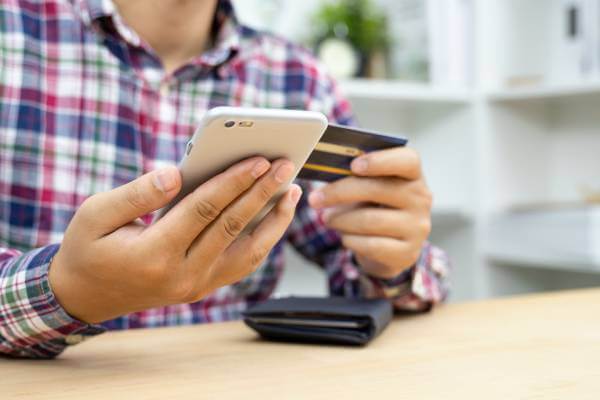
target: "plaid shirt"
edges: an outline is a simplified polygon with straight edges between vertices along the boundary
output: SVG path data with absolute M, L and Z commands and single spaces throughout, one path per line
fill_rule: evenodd
M 22 357 L 45 358 L 57 355 L 67 346 L 109 329 L 152 327 L 236 319 L 248 305 L 268 298 L 274 291 L 284 268 L 282 246 L 286 239 L 307 258 L 321 265 L 327 275 L 331 294 L 346 296 L 388 296 L 398 308 L 424 310 L 446 296 L 447 262 L 442 252 L 426 244 L 419 262 L 412 268 L 391 281 L 367 277 L 354 261 L 352 254 L 341 246 L 339 235 L 325 227 L 303 197 L 289 230 L 258 271 L 234 285 L 221 288 L 200 302 L 145 310 L 96 325 L 88 325 L 69 316 L 56 301 L 48 282 L 48 266 L 75 211 L 85 198 L 97 192 L 106 191 L 130 181 L 144 173 L 181 159 L 187 142 L 206 109 L 223 105 L 318 110 L 339 124 L 352 124 L 350 106 L 339 94 L 335 85 L 309 52 L 282 39 L 244 27 L 237 22 L 229 1 L 220 1 L 213 23 L 214 46 L 168 76 L 151 48 L 124 23 L 109 0 L 3 0 L 0 6 L 0 354 Z M 308 193 L 310 183 L 300 182 Z

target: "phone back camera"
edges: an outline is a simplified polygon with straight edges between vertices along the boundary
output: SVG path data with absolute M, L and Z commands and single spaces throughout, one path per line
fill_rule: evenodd
M 224 124 L 224 125 L 226 128 L 230 128 L 236 125 L 235 121 L 226 121 Z

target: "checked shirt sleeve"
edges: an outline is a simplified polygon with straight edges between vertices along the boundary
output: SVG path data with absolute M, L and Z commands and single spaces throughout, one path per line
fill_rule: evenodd
M 70 317 L 58 303 L 51 290 L 48 279 L 49 265 L 59 245 L 51 245 L 24 253 L 0 247 L 0 355 L 23 358 L 52 358 L 58 355 L 70 344 L 74 344 L 86 337 L 98 334 L 104 331 L 102 327 L 85 324 Z

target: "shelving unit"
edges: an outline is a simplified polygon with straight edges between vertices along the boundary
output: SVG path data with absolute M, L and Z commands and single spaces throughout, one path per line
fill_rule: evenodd
M 545 64 L 533 56 L 529 64 L 519 61 L 527 50 L 515 46 L 527 46 L 541 35 L 526 17 L 537 7 L 549 6 L 548 1 L 532 0 L 525 5 L 517 0 L 498 2 L 476 0 L 476 45 L 477 81 L 472 89 L 452 89 L 392 82 L 358 80 L 342 83 L 363 126 L 406 135 L 422 155 L 426 175 L 436 199 L 434 208 L 432 241 L 447 250 L 453 262 L 453 300 L 460 300 L 534 291 L 595 285 L 600 285 L 600 266 L 592 259 L 555 250 L 552 254 L 536 253 L 536 237 L 529 238 L 531 250 L 510 253 L 498 248 L 490 238 L 491 220 L 509 213 L 513 207 L 524 204 L 573 202 L 582 201 L 578 186 L 600 182 L 600 94 L 600 80 L 588 79 L 570 83 L 543 80 L 539 86 L 509 89 L 503 84 L 511 74 L 545 75 Z M 522 37 L 508 40 L 509 45 L 494 46 L 506 36 L 506 30 L 516 30 Z M 542 18 L 550 18 L 548 13 L 542 13 Z M 539 26 L 548 27 L 542 20 Z
M 518 239 L 531 245 L 524 251 L 507 252 L 490 238 L 493 221 L 508 215 L 516 206 L 536 204 L 581 202 L 581 188 L 587 185 L 600 191 L 600 77 L 572 80 L 558 78 L 552 68 L 554 60 L 549 43 L 557 31 L 555 12 L 562 5 L 560 0 L 473 0 L 475 7 L 475 80 L 471 88 L 454 88 L 380 80 L 348 80 L 340 83 L 341 89 L 350 99 L 359 123 L 363 127 L 408 137 L 410 145 L 416 148 L 422 156 L 425 175 L 434 194 L 433 227 L 431 241 L 448 251 L 453 267 L 453 301 L 544 290 L 600 285 L 600 265 L 588 258 L 560 252 L 560 247 L 550 254 L 537 249 L 536 237 Z M 540 85 L 510 89 L 506 84 L 513 76 L 538 77 Z M 380 0 L 390 6 L 396 4 L 388 0 Z
M 600 95 L 600 81 L 587 81 L 568 85 L 566 84 L 550 86 L 504 89 L 493 91 L 486 94 L 487 99 L 492 102 L 518 102 L 536 100 L 566 100 L 581 96 Z
M 464 89 L 438 88 L 425 84 L 399 82 L 387 80 L 359 79 L 341 81 L 341 90 L 351 99 L 365 99 L 377 101 L 394 101 L 406 103 L 425 103 L 429 104 L 434 103 L 462 105 L 469 105 L 472 100 L 472 94 L 470 90 Z
M 546 270 L 569 271 L 577 273 L 581 272 L 592 273 L 600 273 L 600 264 L 594 260 L 587 258 L 572 256 L 568 255 L 564 256 L 558 255 L 546 256 L 529 252 L 508 254 L 504 253 L 498 253 L 491 249 L 487 254 L 489 260 L 500 265 L 505 264 L 512 266 L 516 266 L 528 268 L 537 268 L 541 270 Z
M 600 105 L 600 80 L 589 76 L 573 79 L 555 74 L 556 50 L 551 44 L 562 31 L 558 16 L 564 3 L 558 0 L 507 0 L 500 2 L 477 0 L 477 59 L 479 99 L 474 106 L 478 111 L 477 123 L 480 177 L 478 181 L 479 204 L 476 225 L 478 243 L 476 257 L 481 269 L 480 294 L 490 296 L 544 290 L 600 285 L 600 269 L 595 261 L 580 251 L 572 251 L 576 247 L 582 249 L 590 244 L 571 239 L 550 247 L 541 234 L 521 235 L 512 210 L 517 206 L 541 204 L 582 204 L 581 188 L 585 186 L 597 187 L 600 182 L 600 117 L 597 110 Z M 538 76 L 540 83 L 537 87 L 507 88 L 505 82 L 516 76 Z M 495 240 L 494 225 L 499 220 L 505 224 L 502 241 Z M 547 211 L 547 221 L 551 222 L 557 213 L 565 212 L 559 205 L 555 211 Z M 567 226 L 561 223 L 549 224 L 547 228 L 563 232 Z M 586 222 L 580 221 L 582 232 Z M 573 236 L 581 233 L 575 230 Z

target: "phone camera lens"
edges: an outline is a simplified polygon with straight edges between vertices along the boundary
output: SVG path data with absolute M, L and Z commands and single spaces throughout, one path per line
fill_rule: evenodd
M 234 126 L 235 126 L 235 121 L 226 121 L 224 125 L 226 128 L 230 128 Z

